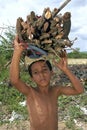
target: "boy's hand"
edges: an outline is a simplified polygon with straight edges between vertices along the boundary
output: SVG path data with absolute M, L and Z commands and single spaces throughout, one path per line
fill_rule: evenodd
M 54 61 L 54 63 L 60 70 L 64 71 L 68 68 L 67 65 L 67 55 L 65 50 L 63 51 L 62 52 L 60 55 L 61 58 L 60 58 L 59 62 Z
M 14 49 L 14 50 L 19 52 L 23 52 L 23 49 L 24 51 L 27 47 L 27 43 L 19 42 L 19 40 L 18 35 L 16 35 L 13 43 Z

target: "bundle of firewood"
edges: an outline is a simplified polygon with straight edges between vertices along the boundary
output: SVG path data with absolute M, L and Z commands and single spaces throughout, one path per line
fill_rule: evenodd
M 28 43 L 30 48 L 32 45 L 32 48 L 35 47 L 39 49 L 41 49 L 46 52 L 49 53 L 52 51 L 55 51 L 56 53 L 63 49 L 67 48 L 72 46 L 72 42 L 70 41 L 68 36 L 70 32 L 71 26 L 71 14 L 70 12 L 66 12 L 62 15 L 63 14 L 58 14 L 58 12 L 71 0 L 66 0 L 59 9 L 55 8 L 53 9 L 55 10 L 51 11 L 50 8 L 45 8 L 43 12 L 42 16 L 37 16 L 34 11 L 31 11 L 29 15 L 27 17 L 25 22 L 20 16 L 17 20 L 16 25 L 16 27 L 17 33 L 19 37 L 19 40 L 22 42 Z

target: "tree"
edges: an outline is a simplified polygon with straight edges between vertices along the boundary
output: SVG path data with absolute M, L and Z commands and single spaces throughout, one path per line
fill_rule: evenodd
M 0 71 L 5 65 L 6 64 L 11 60 L 11 59 L 13 48 L 13 47 L 12 43 L 14 38 L 15 32 L 15 28 L 11 26 L 8 26 L 6 30 L 3 35 L 0 35 Z

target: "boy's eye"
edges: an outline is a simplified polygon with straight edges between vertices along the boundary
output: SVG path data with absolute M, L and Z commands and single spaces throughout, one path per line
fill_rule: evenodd
M 48 71 L 48 69 L 46 68 L 44 68 L 43 71 Z
M 33 71 L 32 74 L 37 75 L 40 73 L 47 73 L 48 69 L 49 68 L 44 68 L 40 71 Z
M 48 68 L 43 68 L 42 72 L 45 73 L 49 72 L 48 71 Z
M 38 72 L 36 71 L 34 72 L 32 73 L 34 74 L 38 74 Z

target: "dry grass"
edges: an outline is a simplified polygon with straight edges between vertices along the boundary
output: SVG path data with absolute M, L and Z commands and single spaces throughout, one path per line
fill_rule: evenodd
M 87 59 L 68 59 L 68 64 L 87 64 Z

